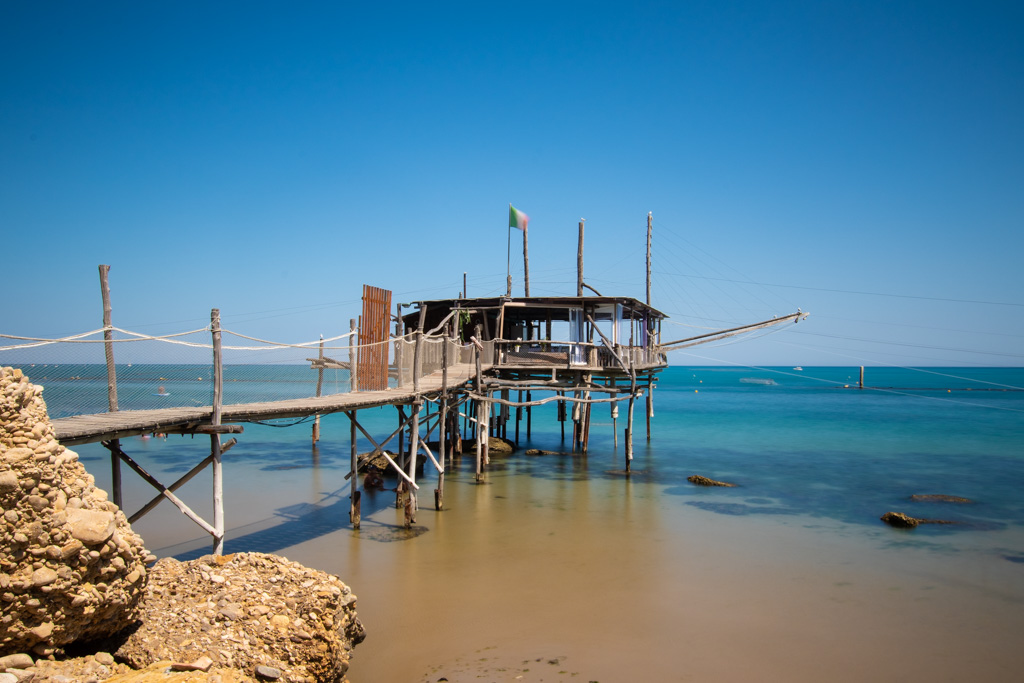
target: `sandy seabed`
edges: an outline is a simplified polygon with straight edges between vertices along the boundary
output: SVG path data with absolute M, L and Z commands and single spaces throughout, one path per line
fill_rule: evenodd
M 356 650 L 349 675 L 353 683 L 384 681 L 787 681 L 1014 681 L 1024 663 L 1018 635 L 1024 631 L 1024 565 L 972 546 L 974 534 L 1003 534 L 1006 548 L 1024 548 L 1019 532 L 1011 530 L 960 532 L 953 537 L 801 516 L 727 515 L 688 505 L 652 482 L 615 479 L 512 477 L 498 471 L 482 486 L 467 476 L 448 476 L 444 512 L 421 508 L 414 530 L 403 530 L 392 492 L 369 492 L 364 498 L 363 528 L 355 532 L 336 519 L 329 531 L 278 551 L 290 559 L 340 576 L 358 595 L 358 614 L 369 636 Z M 321 509 L 328 516 L 347 514 L 347 501 L 337 501 Z

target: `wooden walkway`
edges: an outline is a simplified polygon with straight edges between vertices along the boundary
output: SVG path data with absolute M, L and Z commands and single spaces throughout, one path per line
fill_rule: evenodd
M 212 406 L 203 406 L 114 412 L 58 418 L 52 421 L 57 439 L 66 446 L 95 442 L 153 433 L 203 433 L 202 426 L 211 424 Z M 221 423 L 229 423 L 302 417 L 391 405 L 411 403 L 418 395 L 442 390 L 442 371 L 421 378 L 418 393 L 412 386 L 399 389 L 342 393 L 316 397 L 246 404 L 224 405 L 221 412 Z M 448 388 L 452 389 L 468 383 L 475 371 L 474 365 L 460 364 L 448 368 Z M 241 432 L 240 428 L 222 431 Z

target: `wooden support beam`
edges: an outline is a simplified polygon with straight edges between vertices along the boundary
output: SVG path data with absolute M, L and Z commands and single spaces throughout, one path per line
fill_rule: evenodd
M 113 452 L 142 478 L 159 491 L 169 500 L 186 516 L 212 536 L 216 536 L 216 529 L 204 520 L 182 501 L 173 494 L 168 487 L 163 485 L 130 457 L 116 444 L 112 441 L 105 441 L 101 444 Z
M 180 433 L 187 434 L 201 434 L 208 435 L 231 434 L 236 434 L 243 433 L 244 429 L 243 425 L 233 424 L 201 424 L 183 431 Z M 168 433 L 177 433 L 175 432 L 165 432 Z
M 213 453 L 208 456 L 183 476 L 166 488 L 172 493 L 189 481 L 207 466 L 213 462 Z M 166 498 L 165 493 L 160 493 L 152 499 L 138 511 L 128 518 L 129 523 L 133 524 L 153 509 Z M 233 438 L 221 445 L 221 454 L 225 453 L 237 444 L 237 440 Z
M 404 471 L 390 456 L 387 452 L 383 450 L 383 446 L 393 437 L 401 432 L 411 420 L 411 418 L 401 423 L 399 427 L 386 439 L 382 443 L 378 445 L 371 435 L 362 426 L 353 416 L 346 413 L 351 421 L 358 429 L 374 446 L 374 452 L 368 457 L 373 457 L 377 455 L 382 455 L 397 472 L 401 477 L 410 482 L 414 488 L 419 488 L 408 476 Z M 348 478 L 352 476 L 351 472 L 345 477 Z

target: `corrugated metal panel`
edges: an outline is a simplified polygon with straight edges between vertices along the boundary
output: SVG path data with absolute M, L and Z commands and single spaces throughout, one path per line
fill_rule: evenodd
M 367 285 L 363 285 L 363 306 L 359 330 L 358 374 L 359 380 L 359 390 L 373 391 L 387 389 L 389 345 L 387 344 L 392 292 Z

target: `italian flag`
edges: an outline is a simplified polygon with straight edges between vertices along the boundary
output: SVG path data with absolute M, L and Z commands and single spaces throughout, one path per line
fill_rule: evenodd
M 527 231 L 527 226 L 529 219 L 528 215 L 516 209 L 510 204 L 509 207 L 509 228 L 516 228 L 525 232 Z

